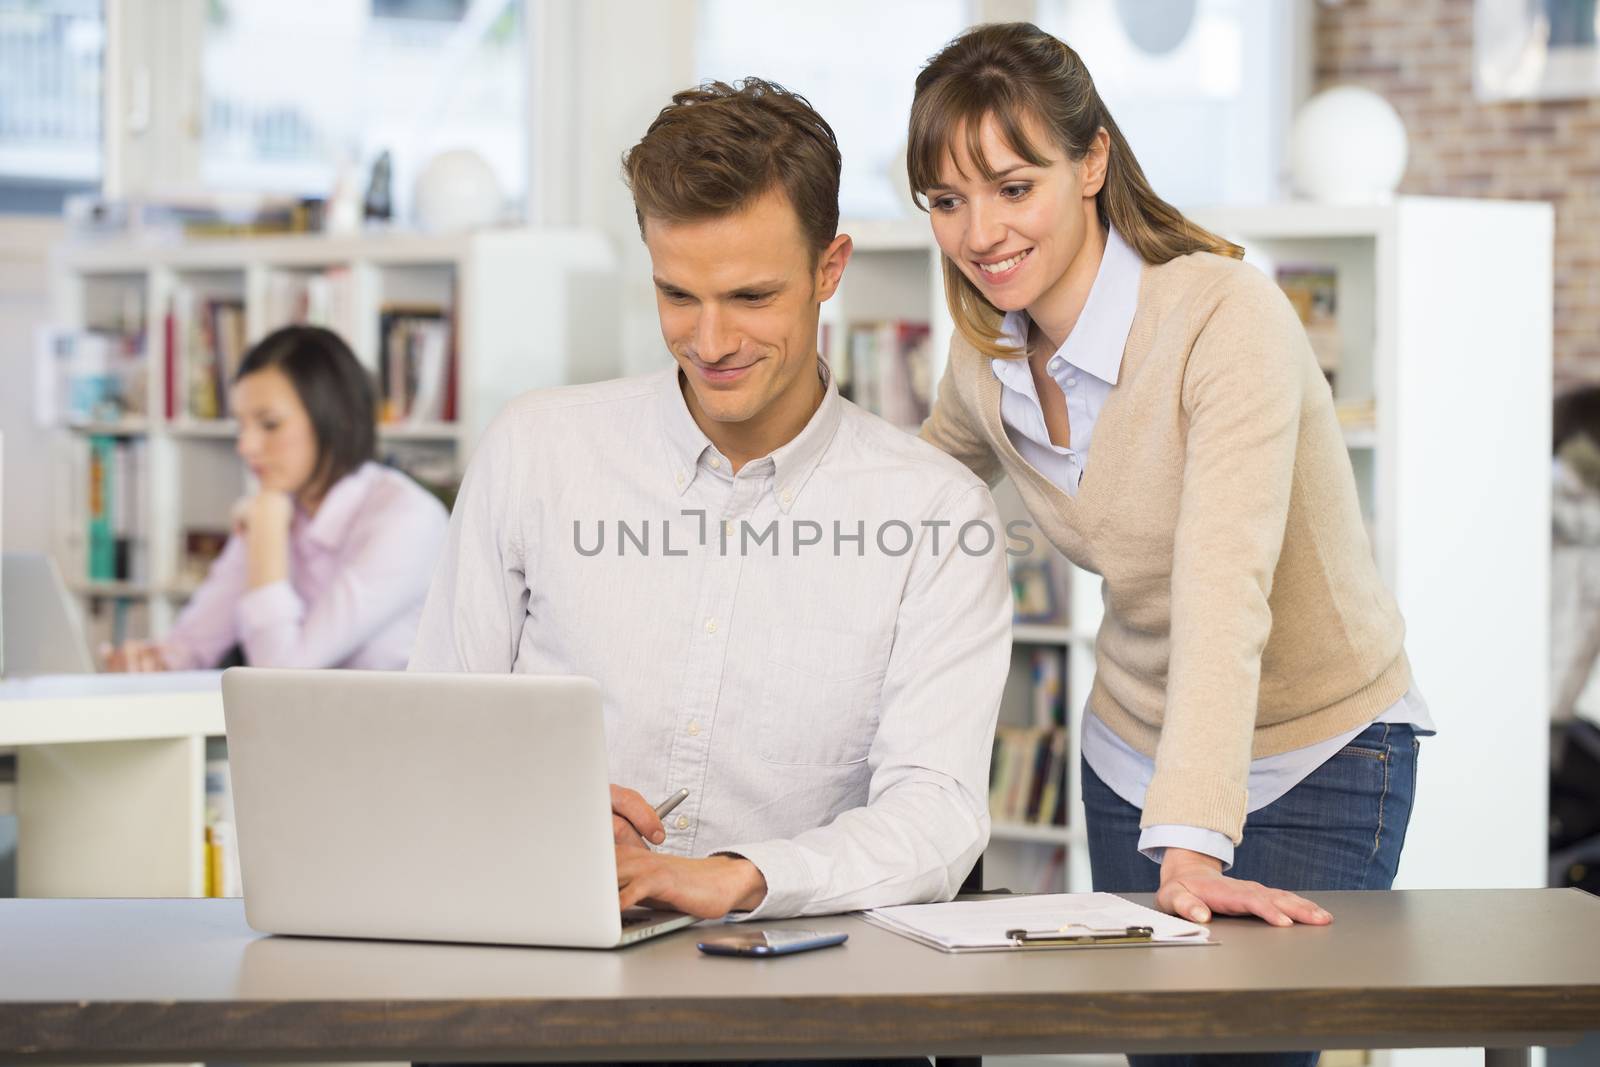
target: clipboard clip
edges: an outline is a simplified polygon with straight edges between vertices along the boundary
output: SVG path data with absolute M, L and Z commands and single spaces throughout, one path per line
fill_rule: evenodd
M 1006 931 L 1006 938 L 1016 948 L 1086 945 L 1149 943 L 1153 940 L 1154 930 L 1151 926 L 1134 926 L 1110 929 L 1096 929 L 1080 924 L 1069 924 L 1056 930 L 1044 931 L 1029 931 L 1025 929 L 1011 929 Z

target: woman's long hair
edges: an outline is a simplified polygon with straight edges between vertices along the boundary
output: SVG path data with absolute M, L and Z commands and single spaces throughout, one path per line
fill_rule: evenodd
M 1110 142 L 1106 176 L 1096 200 L 1100 222 L 1113 228 L 1147 263 L 1158 264 L 1201 250 L 1239 259 L 1244 249 L 1192 223 L 1153 191 L 1126 141 L 1102 101 L 1080 56 L 1063 42 L 1029 23 L 984 24 L 963 33 L 938 53 L 918 75 L 909 126 L 907 166 L 911 188 L 923 210 L 928 210 L 923 191 L 937 184 L 945 161 L 955 159 L 957 135 L 986 182 L 998 179 L 978 144 L 984 118 L 992 117 L 1011 148 L 1032 165 L 1045 166 L 1049 161 L 1025 133 L 1024 122 L 1031 117 L 1041 125 L 1075 163 L 1084 158 L 1099 128 L 1106 129 Z M 977 351 L 995 359 L 1022 354 L 1001 341 L 1002 312 L 989 302 L 948 256 L 943 263 L 947 304 L 958 331 Z

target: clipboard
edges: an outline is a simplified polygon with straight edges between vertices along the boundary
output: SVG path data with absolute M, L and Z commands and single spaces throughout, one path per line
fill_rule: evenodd
M 1033 931 L 1019 928 L 1006 931 L 1006 937 L 1011 943 L 1009 947 L 1016 949 L 1060 948 L 1106 946 L 1128 944 L 1153 944 L 1154 928 L 1149 926 L 1130 926 L 1118 929 L 1095 929 L 1071 923 L 1055 930 Z
M 860 914 L 865 921 L 916 942 L 948 953 L 1185 946 L 1215 944 L 1208 928 L 1105 893 L 1022 895 L 873 909 Z

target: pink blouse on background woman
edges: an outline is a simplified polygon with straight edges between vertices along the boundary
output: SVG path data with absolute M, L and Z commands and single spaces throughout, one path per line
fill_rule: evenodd
M 406 666 L 437 556 L 445 540 L 449 516 L 439 501 L 402 473 L 369 461 L 333 485 L 313 517 L 297 509 L 290 528 L 290 579 L 248 590 L 246 538 L 233 535 L 161 646 L 168 666 L 177 670 L 214 667 L 234 644 L 242 645 L 246 662 L 255 667 L 402 669 Z

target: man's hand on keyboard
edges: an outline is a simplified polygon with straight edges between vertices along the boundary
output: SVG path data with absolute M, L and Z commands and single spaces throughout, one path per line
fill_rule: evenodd
M 616 851 L 620 908 L 624 909 L 637 905 L 684 912 L 702 918 L 719 918 L 734 910 L 753 910 L 765 898 L 767 886 L 764 877 L 755 865 L 740 857 L 722 856 L 694 859 L 662 854 L 619 844 Z

